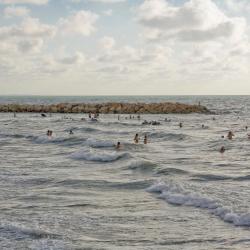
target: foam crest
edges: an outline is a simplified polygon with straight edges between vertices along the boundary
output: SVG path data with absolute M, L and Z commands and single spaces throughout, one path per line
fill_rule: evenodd
M 85 149 L 71 154 L 70 157 L 71 158 L 77 160 L 83 160 L 99 162 L 112 162 L 127 156 L 130 154 L 126 153 L 110 152 L 99 152 L 91 150 Z
M 190 206 L 198 208 L 207 209 L 211 213 L 217 216 L 227 223 L 232 223 L 236 226 L 250 226 L 250 213 L 244 214 L 240 214 L 234 213 L 231 209 L 224 206 L 219 203 L 219 201 L 206 197 L 201 196 L 200 194 L 196 194 L 188 191 L 177 185 L 171 184 L 167 184 L 163 182 L 158 183 L 153 185 L 147 189 L 148 192 L 159 193 L 159 198 L 163 199 L 171 204 L 178 205 Z

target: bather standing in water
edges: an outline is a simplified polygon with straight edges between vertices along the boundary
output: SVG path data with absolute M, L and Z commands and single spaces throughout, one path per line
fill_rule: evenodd
M 148 140 L 147 139 L 147 135 L 145 135 L 144 138 L 144 144 L 147 144 Z
M 229 131 L 227 137 L 229 140 L 232 140 L 234 135 L 232 131 Z
M 220 149 L 220 153 L 222 153 L 222 155 L 225 151 L 225 147 L 223 145 Z
M 137 133 L 134 138 L 134 141 L 136 144 L 139 143 L 139 135 Z
M 116 146 L 114 147 L 118 150 L 121 149 L 121 143 L 118 141 Z
M 184 127 L 183 126 L 182 122 L 180 122 L 179 125 L 180 128 Z

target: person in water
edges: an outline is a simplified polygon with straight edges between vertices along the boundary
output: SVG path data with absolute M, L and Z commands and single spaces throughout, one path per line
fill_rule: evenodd
M 121 144 L 118 140 L 116 147 L 115 147 L 118 151 L 121 147 Z
M 71 135 L 73 135 L 74 134 L 72 130 L 70 130 L 69 133 Z
M 137 133 L 134 138 L 134 142 L 137 143 L 139 143 L 139 135 Z
M 229 140 L 232 140 L 234 135 L 232 131 L 229 131 L 227 137 Z
M 181 128 L 183 127 L 183 123 L 181 121 L 179 124 L 180 129 Z
M 148 140 L 147 142 L 147 135 L 145 135 L 144 138 L 144 144 L 147 144 Z
M 51 137 L 53 132 L 52 130 L 48 130 L 47 132 L 47 136 Z
M 220 149 L 220 153 L 222 153 L 222 155 L 225 151 L 225 147 L 223 145 Z

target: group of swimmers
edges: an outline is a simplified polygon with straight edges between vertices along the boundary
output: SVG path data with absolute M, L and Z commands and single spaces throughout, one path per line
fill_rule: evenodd
M 234 134 L 232 131 L 229 131 L 226 137 L 227 137 L 228 140 L 232 140 L 235 135 Z M 89 113 L 89 118 L 92 119 L 97 119 L 99 116 L 99 114 L 95 113 L 92 117 L 92 113 Z M 137 132 L 134 138 L 134 143 L 137 144 L 138 144 L 140 139 L 138 134 Z M 154 124 L 151 121 L 150 123 L 145 120 L 142 124 L 148 124 L 156 125 L 160 125 L 159 121 Z M 221 146 L 219 152 L 223 154 L 226 150 L 225 146 Z M 47 130 L 47 135 L 48 137 L 52 137 L 53 131 L 51 130 Z M 121 143 L 119 140 L 115 146 L 116 149 L 120 149 L 121 147 Z M 144 136 L 143 143 L 146 144 L 148 143 L 148 138 L 146 134 Z M 184 123 L 180 122 L 179 125 L 180 128 L 182 128 Z M 72 130 L 69 130 L 69 134 L 72 135 L 74 134 Z M 202 129 L 206 128 L 208 127 L 203 124 L 202 125 Z M 134 119 L 134 116 L 130 115 L 130 119 Z M 248 126 L 245 126 L 245 130 L 247 131 L 248 130 Z M 138 121 L 140 118 L 139 114 L 137 117 Z M 246 134 L 248 135 L 248 139 L 250 139 L 250 134 Z M 224 134 L 223 136 L 222 134 L 221 138 L 225 138 Z M 118 117 L 118 121 L 120 119 L 119 115 Z M 164 119 L 167 121 L 169 120 Z M 212 119 L 215 120 L 215 118 Z
M 139 139 L 139 135 L 137 132 L 134 138 L 134 143 L 137 144 L 139 143 L 140 137 Z M 146 134 L 144 136 L 143 143 L 146 144 L 148 143 L 148 138 Z M 115 147 L 117 149 L 121 149 L 121 145 L 120 141 L 118 141 Z

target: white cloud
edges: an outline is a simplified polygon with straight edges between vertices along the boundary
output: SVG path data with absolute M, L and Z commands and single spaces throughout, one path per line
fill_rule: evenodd
M 38 19 L 27 17 L 19 25 L 5 26 L 0 27 L 0 44 L 5 44 L 7 43 L 12 46 L 10 48 L 13 53 L 15 47 L 17 51 L 25 53 L 28 52 L 38 52 L 43 46 L 46 39 L 53 37 L 56 31 L 56 27 L 41 23 Z
M 50 1 L 48 0 L 0 0 L 0 4 L 29 4 L 40 5 L 44 5 L 48 3 Z
M 102 38 L 102 40 L 101 38 L 99 42 L 101 46 L 101 47 L 107 50 L 108 50 L 112 49 L 115 45 L 115 43 L 116 43 L 114 38 L 109 36 L 106 36 Z
M 30 11 L 28 8 L 24 7 L 6 7 L 4 10 L 4 16 L 8 18 L 13 17 L 24 17 L 29 15 Z
M 145 0 L 138 10 L 138 20 L 142 25 L 152 32 L 151 37 L 155 38 L 174 39 L 178 39 L 184 41 L 202 42 L 212 40 L 223 38 L 228 39 L 242 38 L 246 27 L 246 23 L 244 18 L 229 18 L 222 12 L 212 0 L 190 0 L 180 6 L 174 6 L 163 0 Z
M 249 0 L 224 0 L 226 8 L 231 12 L 236 13 L 237 13 L 241 14 L 245 12 L 249 12 L 250 10 L 250 4 Z
M 113 12 L 113 10 L 111 9 L 107 9 L 109 10 L 104 10 L 102 13 L 107 16 L 112 16 Z
M 63 34 L 80 34 L 84 36 L 88 36 L 92 34 L 96 29 L 95 24 L 98 18 L 98 15 L 90 11 L 81 10 L 73 14 L 67 18 L 61 18 L 59 21 L 59 26 Z
M 46 24 L 40 23 L 39 19 L 31 18 L 30 17 L 23 20 L 20 25 L 17 25 L 0 27 L 0 40 L 4 39 L 19 38 L 45 38 L 53 36 L 55 33 L 55 27 Z

